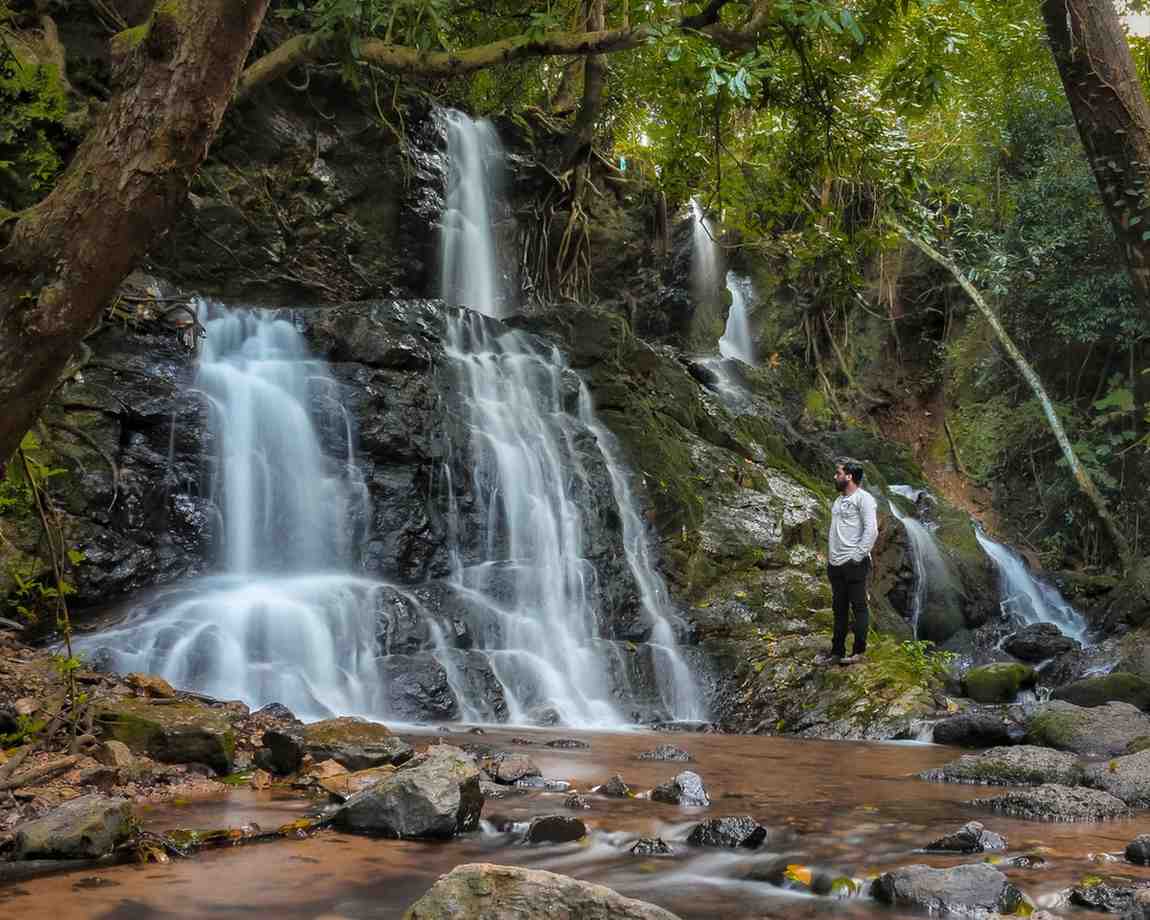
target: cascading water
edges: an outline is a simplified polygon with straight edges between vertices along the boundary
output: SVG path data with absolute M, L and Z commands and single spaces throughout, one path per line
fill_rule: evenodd
M 618 724 L 625 721 L 618 706 L 633 701 L 634 690 L 611 659 L 619 652 L 602 639 L 602 591 L 587 552 L 588 510 L 593 504 L 590 466 L 606 469 L 612 485 L 630 573 L 638 585 L 649 624 L 651 663 L 663 706 L 672 719 L 700 719 L 704 714 L 694 682 L 674 647 L 674 633 L 666 618 L 662 586 L 652 567 L 636 508 L 607 431 L 596 422 L 585 386 L 567 367 L 560 352 L 473 312 L 453 311 L 447 317 L 447 355 L 451 358 L 460 416 L 445 473 L 452 500 L 456 588 L 470 599 L 481 651 L 502 687 L 513 722 L 549 709 L 568 724 Z M 462 211 L 443 223 L 443 279 L 486 279 L 495 277 L 495 246 L 468 246 L 464 238 L 490 211 L 490 202 L 469 194 L 456 198 Z M 449 158 L 480 174 L 497 167 L 472 162 L 472 152 L 480 147 L 497 156 L 490 129 L 458 113 L 450 114 Z M 445 289 L 445 295 L 490 316 L 497 313 L 498 291 L 464 286 Z M 460 504 L 469 499 L 475 504 L 469 519 L 483 522 L 479 541 L 460 524 Z M 484 548 L 480 562 L 468 563 L 467 545 L 477 542 Z M 460 469 L 467 470 L 470 482 L 460 482 Z
M 998 569 L 1001 582 L 1001 605 L 1004 613 L 1024 625 L 1046 622 L 1054 624 L 1068 637 L 1084 643 L 1087 626 L 1085 620 L 1061 595 L 1057 589 L 1032 575 L 1021 557 L 1008 547 L 989 538 L 980 528 L 976 527 L 976 539 Z
M 755 350 L 751 334 L 748 313 L 749 302 L 753 302 L 753 291 L 750 280 L 730 271 L 726 275 L 726 287 L 732 297 L 724 333 L 719 342 L 720 354 L 725 358 L 738 360 L 753 366 L 756 364 Z
M 953 579 L 930 527 L 914 516 L 902 513 L 897 503 L 892 501 L 889 505 L 892 514 L 903 526 L 910 544 L 910 552 L 914 574 L 913 592 L 911 597 L 910 616 L 914 638 L 931 638 L 924 617 L 932 598 L 940 609 L 944 609 L 948 600 L 952 600 L 956 592 Z M 890 485 L 890 491 L 917 504 L 923 491 L 906 485 Z
M 692 283 L 694 290 L 696 303 L 708 302 L 719 293 L 719 254 L 713 226 L 696 200 L 691 198 L 689 207 L 692 218 Z

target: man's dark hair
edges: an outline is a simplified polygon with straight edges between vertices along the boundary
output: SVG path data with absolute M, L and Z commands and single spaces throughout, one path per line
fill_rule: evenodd
M 857 485 L 861 485 L 864 477 L 864 470 L 862 464 L 856 460 L 849 458 L 842 458 L 836 461 L 836 466 L 841 466 L 843 470 L 853 481 Z

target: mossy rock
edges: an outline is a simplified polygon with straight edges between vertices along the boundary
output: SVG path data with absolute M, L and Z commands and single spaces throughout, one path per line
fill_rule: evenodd
M 158 761 L 171 764 L 200 763 L 210 766 L 221 775 L 227 775 L 234 769 L 235 735 L 229 717 L 219 710 L 191 701 L 170 702 L 166 701 L 152 702 L 140 699 L 128 699 L 102 704 L 96 713 L 96 724 L 102 737 L 123 742 L 135 753 L 144 754 Z
M 1034 686 L 1038 676 L 1034 668 L 1024 664 L 1009 662 L 999 662 L 971 669 L 963 676 L 963 687 L 966 695 L 977 702 L 984 703 L 1006 703 L 1014 700 L 1021 689 Z
M 349 770 L 360 771 L 383 766 L 403 764 L 413 756 L 413 750 L 409 744 L 394 735 L 386 726 L 352 717 L 340 717 L 310 724 L 303 729 L 303 739 L 307 750 L 316 761 L 334 760 Z
M 1150 680 L 1134 674 L 1120 671 L 1101 676 L 1085 678 L 1059 688 L 1052 693 L 1053 698 L 1067 701 L 1076 705 L 1089 708 L 1113 701 L 1130 703 L 1145 711 L 1150 709 Z

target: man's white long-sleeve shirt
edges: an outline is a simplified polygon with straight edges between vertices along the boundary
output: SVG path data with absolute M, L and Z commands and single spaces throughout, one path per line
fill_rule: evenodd
M 829 537 L 828 560 L 831 565 L 841 565 L 851 562 L 858 562 L 868 557 L 877 539 L 877 505 L 875 499 L 866 491 L 860 488 L 849 495 L 841 495 L 833 502 Z

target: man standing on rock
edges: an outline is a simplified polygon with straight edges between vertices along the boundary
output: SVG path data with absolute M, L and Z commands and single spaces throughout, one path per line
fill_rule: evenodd
M 827 569 L 833 597 L 834 628 L 831 652 L 828 662 L 846 665 L 861 661 L 866 649 L 869 615 L 867 595 L 867 581 L 871 566 L 870 554 L 877 538 L 877 508 L 875 499 L 861 487 L 864 473 L 861 464 L 854 460 L 844 459 L 836 463 L 835 484 L 839 494 L 832 506 Z M 851 657 L 845 657 L 845 646 L 849 620 L 852 613 L 854 638 Z

